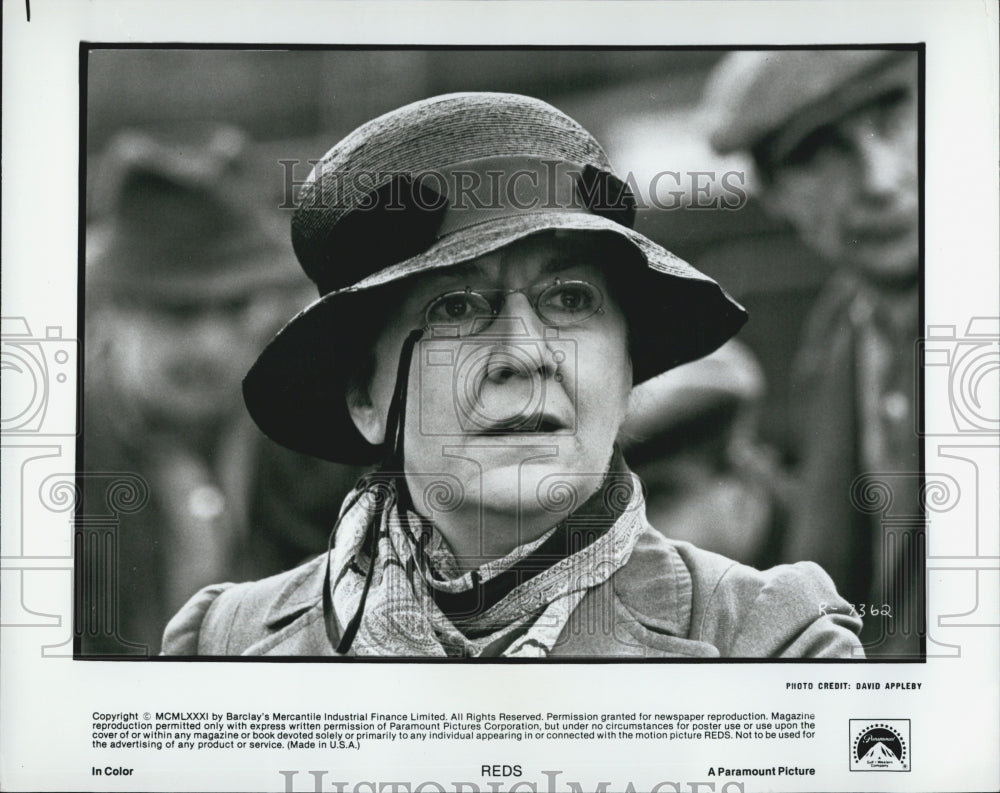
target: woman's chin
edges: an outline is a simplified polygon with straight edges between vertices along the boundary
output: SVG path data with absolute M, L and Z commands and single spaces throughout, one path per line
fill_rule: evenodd
M 556 524 L 583 502 L 599 486 L 601 474 L 589 475 L 567 471 L 567 466 L 558 464 L 557 460 L 551 458 L 528 461 L 487 470 L 482 473 L 479 490 L 479 499 L 484 511 L 494 515 L 507 514 L 524 522 Z

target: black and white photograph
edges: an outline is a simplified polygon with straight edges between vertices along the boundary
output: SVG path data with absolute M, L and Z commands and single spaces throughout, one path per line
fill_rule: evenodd
M 1000 728 L 994 704 L 971 724 L 972 768 L 931 758 L 958 756 L 958 711 L 998 698 L 1000 314 L 997 253 L 996 100 L 972 75 L 996 88 L 996 29 L 964 47 L 979 4 L 960 1 L 952 18 L 925 2 L 904 22 L 898 3 L 811 2 L 783 19 L 772 3 L 307 3 L 181 4 L 187 15 L 99 0 L 88 15 L 58 2 L 4 3 L 3 605 L 5 736 L 63 716 L 48 738 L 68 759 L 49 769 L 27 735 L 3 739 L 3 789 L 369 791 L 743 791 L 987 789 L 1000 768 L 988 749 Z M 44 39 L 53 57 L 15 77 Z M 31 107 L 35 123 L 9 119 Z
M 924 533 L 921 519 L 915 354 L 920 312 L 920 49 L 340 49 L 326 52 L 129 48 L 87 50 L 87 246 L 82 297 L 84 368 L 79 639 L 81 655 L 279 655 L 456 658 L 921 658 Z M 135 493 L 114 527 L 88 523 L 125 487 Z M 879 497 L 892 500 L 894 523 L 875 510 Z

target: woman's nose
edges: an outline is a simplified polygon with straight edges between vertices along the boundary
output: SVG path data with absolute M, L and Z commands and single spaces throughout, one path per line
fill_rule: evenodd
M 527 296 L 518 291 L 507 296 L 503 307 L 494 320 L 490 335 L 496 338 L 487 368 L 487 377 L 490 382 L 497 383 L 502 382 L 513 376 L 530 377 L 536 374 L 546 377 L 554 376 L 557 366 L 548 342 L 553 330 L 540 319 Z
M 535 311 L 529 299 L 521 292 L 513 292 L 506 295 L 500 311 L 495 316 L 490 330 L 491 335 L 508 336 L 512 338 L 537 339 L 544 337 L 546 326 Z

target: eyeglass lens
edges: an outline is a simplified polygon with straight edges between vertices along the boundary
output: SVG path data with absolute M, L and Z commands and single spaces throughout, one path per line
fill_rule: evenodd
M 588 319 L 601 310 L 604 296 L 597 287 L 587 281 L 557 281 L 540 289 L 532 300 L 531 290 L 484 290 L 476 291 L 469 288 L 444 294 L 431 301 L 425 310 L 425 322 L 427 326 L 453 326 L 462 337 L 481 332 L 491 325 L 492 318 L 499 314 L 508 296 L 519 292 L 527 295 L 536 313 L 547 324 L 558 326 L 575 325 Z

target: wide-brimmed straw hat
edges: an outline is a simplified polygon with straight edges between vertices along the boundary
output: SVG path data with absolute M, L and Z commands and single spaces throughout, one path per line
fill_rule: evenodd
M 746 320 L 745 311 L 714 281 L 633 229 L 634 201 L 625 183 L 617 178 L 601 146 L 583 127 L 551 105 L 530 97 L 495 93 L 458 93 L 412 103 L 366 123 L 331 149 L 316 165 L 299 196 L 292 222 L 292 242 L 302 267 L 318 287 L 321 298 L 291 320 L 268 345 L 243 381 L 247 410 L 265 434 L 286 447 L 329 460 L 357 463 L 375 462 L 381 450 L 365 442 L 347 411 L 345 392 L 359 358 L 358 338 L 371 338 L 373 295 L 408 278 L 474 259 L 536 233 L 554 230 L 606 235 L 634 255 L 607 262 L 616 280 L 625 284 L 634 379 L 637 383 L 713 351 L 732 336 Z

